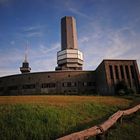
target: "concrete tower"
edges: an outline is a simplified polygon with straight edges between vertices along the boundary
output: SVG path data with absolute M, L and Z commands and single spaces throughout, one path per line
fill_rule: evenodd
M 70 17 L 66 16 L 61 19 L 61 52 L 60 50 L 57 54 L 57 61 L 58 67 L 56 67 L 56 70 L 82 70 L 83 60 L 83 54 L 78 49 L 77 39 L 76 24 L 75 19 L 72 17 Z
M 31 67 L 30 69 L 29 64 L 27 60 L 27 51 L 26 49 L 25 58 L 25 59 L 23 63 L 22 62 L 22 67 L 20 67 L 20 69 L 21 73 L 29 73 L 31 71 Z

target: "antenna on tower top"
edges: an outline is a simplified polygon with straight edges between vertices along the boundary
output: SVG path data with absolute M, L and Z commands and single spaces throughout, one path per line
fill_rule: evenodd
M 24 62 L 28 62 L 27 59 L 28 52 L 28 48 L 29 42 L 27 41 L 25 49 L 25 58 Z

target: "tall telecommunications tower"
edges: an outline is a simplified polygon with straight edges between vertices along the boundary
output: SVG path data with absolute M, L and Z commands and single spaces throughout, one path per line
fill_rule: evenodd
M 83 62 L 83 53 L 78 50 L 77 37 L 76 26 L 76 22 L 74 18 L 72 17 L 66 16 L 61 19 L 61 52 L 60 50 L 57 54 L 57 61 L 58 67 L 57 65 L 56 70 L 82 70 Z

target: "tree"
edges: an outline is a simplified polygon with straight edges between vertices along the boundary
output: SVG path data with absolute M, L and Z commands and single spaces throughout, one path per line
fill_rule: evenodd
M 126 81 L 121 81 L 117 83 L 115 87 L 115 91 L 117 95 L 127 95 L 134 94 L 134 93 L 133 89 L 129 88 L 125 82 Z

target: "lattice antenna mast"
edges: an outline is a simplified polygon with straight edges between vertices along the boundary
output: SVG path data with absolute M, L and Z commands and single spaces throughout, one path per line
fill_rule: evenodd
M 24 62 L 28 62 L 27 58 L 28 54 L 28 47 L 29 43 L 28 40 L 26 45 L 25 52 L 25 58 Z

